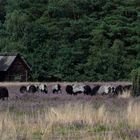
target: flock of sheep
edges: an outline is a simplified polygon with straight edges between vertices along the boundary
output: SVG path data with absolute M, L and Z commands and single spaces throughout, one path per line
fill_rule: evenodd
M 74 95 L 83 94 L 92 96 L 97 95 L 116 95 L 124 93 L 122 92 L 125 91 L 132 90 L 132 86 L 131 84 L 125 85 L 114 85 L 116 86 L 110 85 L 95 85 L 92 87 L 88 85 L 80 84 L 72 84 L 70 85 L 66 85 L 65 90 L 67 94 Z M 20 88 L 20 92 L 23 93 L 34 93 L 38 92 L 39 93 L 48 94 L 48 86 L 45 84 L 30 84 L 32 85 L 25 86 L 21 86 Z M 6 87 L 2 86 L 0 86 L 0 99 L 4 100 L 6 97 L 8 100 L 9 94 L 8 89 Z M 54 84 L 51 89 L 53 94 L 62 94 L 62 88 L 60 84 Z
M 114 85 L 116 86 L 110 85 L 95 85 L 92 87 L 88 85 L 80 84 L 72 84 L 70 85 L 66 85 L 65 90 L 67 94 L 74 95 L 82 94 L 94 96 L 95 95 L 116 95 L 121 94 L 124 92 L 122 91 L 130 90 L 132 89 L 132 85 L 131 84 L 129 85 Z M 35 92 L 41 93 L 48 94 L 48 86 L 45 84 L 30 84 L 32 85 L 25 86 L 21 86 L 20 88 L 20 92 L 23 93 L 37 93 Z M 53 85 L 51 89 L 53 94 L 57 94 L 62 93 L 62 89 L 60 84 L 57 84 Z

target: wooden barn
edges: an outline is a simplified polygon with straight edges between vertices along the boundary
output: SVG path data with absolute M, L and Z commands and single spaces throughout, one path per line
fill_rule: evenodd
M 29 73 L 31 69 L 30 67 L 25 60 L 24 57 L 17 53 L 16 54 L 14 53 L 12 54 L 7 53 L 3 54 L 0 54 L 0 82 L 9 81 L 16 81 L 23 82 L 27 81 L 28 77 L 28 73 Z

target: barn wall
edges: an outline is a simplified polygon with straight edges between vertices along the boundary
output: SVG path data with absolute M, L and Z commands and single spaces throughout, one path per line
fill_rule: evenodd
M 20 57 L 17 57 L 13 63 L 10 68 L 7 72 L 5 79 L 5 81 L 21 81 L 22 82 L 28 80 L 26 79 L 27 77 L 28 70 L 27 67 L 23 61 Z
M 7 72 L 0 72 L 0 82 L 1 82 L 5 81 L 6 73 Z

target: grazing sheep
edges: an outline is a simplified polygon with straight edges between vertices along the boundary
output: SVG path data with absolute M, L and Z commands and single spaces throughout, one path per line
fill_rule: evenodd
M 104 85 L 100 87 L 97 93 L 100 95 L 105 95 L 109 94 L 110 86 L 106 85 Z
M 8 89 L 5 87 L 0 87 L 0 99 L 4 100 L 6 97 L 8 101 L 9 94 Z
M 124 87 L 123 85 L 123 90 L 126 91 L 131 90 L 132 89 L 132 85 L 125 85 Z
M 75 84 L 71 85 L 67 85 L 66 88 L 66 92 L 71 95 L 75 95 L 83 93 L 88 94 L 92 91 L 91 90 L 90 86 L 86 85 L 87 86 L 84 85 Z
M 91 87 L 89 85 L 85 85 L 84 88 L 84 94 L 89 95 L 91 95 Z
M 116 95 L 115 93 L 116 87 L 113 86 L 111 89 L 111 94 Z
M 73 94 L 73 87 L 71 85 L 67 85 L 66 88 L 66 92 L 71 95 Z
M 120 85 L 118 85 L 115 89 L 115 93 L 114 91 L 115 95 L 122 94 L 123 92 L 123 87 Z
M 92 88 L 91 92 L 91 96 L 92 96 L 96 95 L 100 87 L 100 85 L 96 85 L 96 86 Z
M 73 94 L 75 95 L 79 94 L 84 93 L 85 89 L 84 91 L 84 86 L 83 85 L 75 84 L 71 87 L 73 87 Z
M 39 91 L 39 85 L 37 84 L 33 85 L 36 87 L 36 91 Z
M 116 88 L 118 87 L 114 86 L 109 86 L 108 89 L 108 94 L 111 95 L 117 95 L 118 90 L 117 92 Z
M 21 86 L 20 89 L 20 93 L 24 93 L 28 91 L 27 90 L 26 86 Z
M 61 93 L 63 92 L 61 92 L 61 88 L 60 84 L 57 84 L 52 87 L 52 92 L 54 93 L 58 93 L 56 94 Z
M 31 85 L 27 86 L 27 92 L 32 93 L 38 92 L 37 91 L 37 89 L 35 85 Z
M 43 84 L 40 84 L 38 87 L 39 90 L 43 93 L 47 94 L 48 92 L 48 90 L 47 85 Z

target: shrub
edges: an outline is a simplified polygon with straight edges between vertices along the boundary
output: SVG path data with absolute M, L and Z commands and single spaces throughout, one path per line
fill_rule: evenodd
M 133 70 L 132 73 L 133 87 L 133 93 L 132 91 L 133 96 L 139 96 L 140 94 L 140 68 Z

